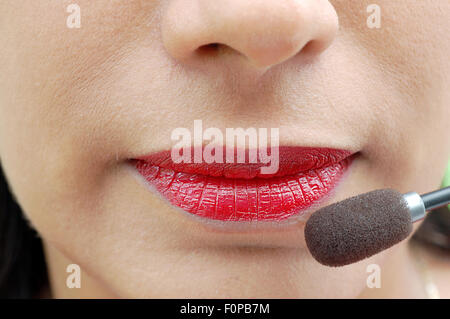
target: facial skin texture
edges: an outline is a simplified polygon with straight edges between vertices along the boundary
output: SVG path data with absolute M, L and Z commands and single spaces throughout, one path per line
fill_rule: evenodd
M 48 256 L 54 296 L 167 297 L 289 297 L 356 297 L 365 292 L 368 265 L 377 262 L 385 275 L 380 295 L 392 284 L 391 293 L 404 297 L 421 293 L 407 253 L 405 242 L 384 253 L 356 264 L 337 269 L 324 267 L 313 260 L 306 248 L 301 223 L 294 230 L 251 233 L 231 233 L 212 230 L 178 212 L 139 182 L 127 163 L 128 159 L 171 148 L 170 132 L 177 127 L 192 128 L 194 119 L 202 119 L 205 127 L 280 127 L 280 144 L 348 149 L 359 153 L 347 176 L 326 204 L 374 189 L 390 187 L 402 192 L 413 191 L 421 193 L 438 188 L 450 153 L 450 89 L 450 2 L 441 0 L 403 1 L 380 0 L 382 24 L 380 29 L 368 29 L 366 7 L 374 1 L 322 0 L 159 0 L 118 0 L 76 1 L 81 9 L 81 29 L 71 29 L 66 26 L 67 6 L 74 1 L 41 1 L 2 0 L 0 9 L 0 157 L 13 191 L 27 216 L 43 238 Z M 65 287 L 65 267 L 72 262 L 82 267 L 82 290 L 70 290 Z M 220 42 L 217 50 L 204 45 Z M 411 273 L 407 286 L 400 280 Z

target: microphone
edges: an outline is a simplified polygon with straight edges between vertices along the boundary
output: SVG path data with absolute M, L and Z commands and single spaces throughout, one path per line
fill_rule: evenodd
M 312 214 L 305 226 L 305 237 L 308 248 L 315 259 L 323 265 L 335 267 L 342 266 L 360 261 L 391 247 L 409 236 L 413 228 L 413 223 L 424 218 L 427 212 L 450 204 L 450 186 L 423 195 L 413 192 L 403 194 L 391 189 L 382 189 L 355 196 L 322 208 Z

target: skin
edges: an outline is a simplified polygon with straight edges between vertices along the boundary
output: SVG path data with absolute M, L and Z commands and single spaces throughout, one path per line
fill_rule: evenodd
M 366 7 L 374 1 L 322 0 L 243 0 L 77 1 L 82 11 L 81 29 L 66 28 L 66 7 L 74 1 L 38 1 L 2 0 L 0 6 L 0 159 L 12 189 L 27 217 L 43 238 L 47 255 L 53 297 L 209 297 L 301 298 L 306 297 L 424 297 L 424 292 L 406 241 L 387 251 L 359 263 L 337 269 L 321 266 L 309 255 L 302 237 L 303 223 L 289 230 L 276 229 L 267 232 L 245 233 L 212 230 L 186 217 L 143 186 L 128 165 L 128 159 L 171 148 L 170 132 L 177 127 L 192 128 L 194 119 L 202 119 L 205 127 L 280 127 L 280 144 L 342 148 L 359 153 L 348 174 L 331 198 L 322 205 L 374 189 L 390 187 L 402 191 L 426 192 L 439 187 L 450 152 L 449 120 L 450 116 L 450 2 L 439 0 L 409 1 L 377 0 L 383 12 L 381 29 L 368 29 Z M 82 271 L 82 289 L 68 289 L 65 285 L 67 264 L 80 264 Z M 367 291 L 367 264 L 381 265 L 383 288 Z M 205 46 L 211 43 L 220 43 L 218 50 Z

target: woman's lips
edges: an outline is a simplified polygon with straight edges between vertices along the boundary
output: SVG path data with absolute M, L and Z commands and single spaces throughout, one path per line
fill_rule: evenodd
M 301 213 L 329 193 L 337 183 L 351 163 L 350 151 L 327 148 L 293 147 L 279 147 L 279 168 L 276 173 L 268 175 L 261 175 L 260 168 L 268 164 L 224 163 L 177 163 L 172 162 L 170 151 L 161 152 L 134 160 L 134 164 L 139 173 L 164 197 L 172 204 L 191 214 L 210 219 L 224 221 L 280 221 Z

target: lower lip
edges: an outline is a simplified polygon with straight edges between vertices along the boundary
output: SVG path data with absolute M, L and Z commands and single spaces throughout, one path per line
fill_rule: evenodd
M 173 205 L 191 214 L 211 220 L 231 222 L 282 221 L 294 216 L 300 216 L 312 206 L 324 199 L 337 185 L 352 162 L 352 157 L 348 156 L 337 162 L 331 162 L 321 167 L 299 172 L 291 175 L 269 177 L 271 178 L 229 178 L 221 176 L 210 176 L 188 172 L 181 172 L 171 168 L 165 168 L 152 164 L 147 157 L 134 161 L 135 167 L 148 183 Z M 343 151 L 337 150 L 341 156 Z M 335 158 L 332 153 L 329 158 Z

